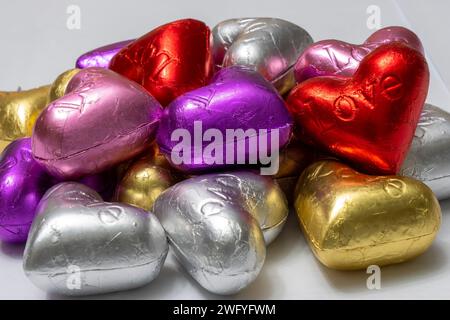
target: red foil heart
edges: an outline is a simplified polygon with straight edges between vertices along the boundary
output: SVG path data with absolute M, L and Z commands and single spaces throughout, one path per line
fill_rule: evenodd
M 301 83 L 292 90 L 286 102 L 296 124 L 295 134 L 302 140 L 315 145 L 349 162 L 362 171 L 372 174 L 390 175 L 398 172 L 409 148 L 428 92 L 429 78 L 428 64 L 422 54 L 400 43 L 392 43 L 380 47 L 365 57 L 353 77 L 317 77 Z
M 185 19 L 168 23 L 153 30 L 130 44 L 117 53 L 110 62 L 109 68 L 140 84 L 150 92 L 161 104 L 166 105 L 178 96 L 207 84 L 213 72 L 213 62 L 210 47 L 210 29 L 203 22 L 191 19 Z

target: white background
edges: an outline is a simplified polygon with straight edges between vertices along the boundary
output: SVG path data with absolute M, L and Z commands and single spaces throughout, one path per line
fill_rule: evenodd
M 18 0 L 12 1 L 0 0 L 0 90 L 27 89 L 52 82 L 57 75 L 65 70 L 73 67 L 77 57 L 90 49 L 113 42 L 140 36 L 157 26 L 177 19 L 190 17 L 202 20 L 212 27 L 217 23 L 227 18 L 266 16 L 283 18 L 304 27 L 316 41 L 324 39 L 334 38 L 354 43 L 362 43 L 373 31 L 368 28 L 366 22 L 369 16 L 366 12 L 368 5 L 379 5 L 381 12 L 381 26 L 399 25 L 409 27 L 418 34 L 424 44 L 431 73 L 431 84 L 427 101 L 450 111 L 450 68 L 449 58 L 450 2 L 443 0 L 422 1 L 418 0 L 373 0 L 369 1 L 331 0 L 288 1 L 276 0 L 203 0 L 199 1 L 163 0 L 90 1 L 86 0 Z M 450 200 L 442 203 L 443 223 L 437 239 L 426 253 L 414 260 L 403 264 L 382 268 L 381 279 L 381 290 L 368 290 L 366 286 L 367 275 L 364 271 L 352 272 L 340 272 L 327 269 L 315 260 L 302 235 L 292 214 L 281 236 L 269 247 L 266 263 L 258 279 L 250 286 L 237 295 L 228 298 L 251 299 L 323 299 L 450 298 Z M 204 291 L 180 269 L 170 254 L 161 273 L 155 281 L 140 289 L 95 297 L 93 298 L 156 299 L 207 299 L 222 298 Z M 23 246 L 0 244 L 0 299 L 29 299 L 62 298 L 58 296 L 50 296 L 33 286 L 23 274 L 21 265 Z M 69 15 L 66 11 L 69 5 L 78 5 L 81 10 L 81 30 L 69 30 L 66 26 Z

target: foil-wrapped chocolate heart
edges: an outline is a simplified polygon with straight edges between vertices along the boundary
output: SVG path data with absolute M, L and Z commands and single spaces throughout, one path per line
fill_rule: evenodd
M 117 186 L 115 192 L 115 200 L 121 202 L 130 204 L 148 210 L 152 209 L 154 202 L 162 192 L 174 184 L 176 180 L 176 176 L 167 168 L 157 164 L 158 160 L 151 156 L 146 156 L 136 161 L 130 165 L 125 172 L 123 177 Z
M 53 184 L 52 178 L 47 173 L 32 157 L 30 138 L 23 138 L 14 141 L 4 150 L 0 157 L 0 240 L 8 242 L 25 242 L 39 202 L 44 194 Z
M 300 83 L 291 91 L 287 100 L 287 104 L 297 126 L 294 132 L 301 140 L 353 164 L 357 168 L 365 173 L 389 175 L 398 173 L 409 149 L 428 92 L 429 80 L 428 64 L 422 54 L 406 45 L 395 42 L 379 47 L 365 57 L 352 77 L 330 76 L 316 77 Z
M 56 185 L 45 194 L 39 205 L 37 215 L 33 223 L 25 249 L 23 266 L 26 275 L 36 286 L 48 292 L 66 295 L 84 295 L 104 293 L 135 288 L 147 284 L 157 277 L 168 253 L 168 245 L 164 230 L 153 214 L 127 204 L 103 202 L 101 198 L 95 191 L 81 184 L 68 182 Z
M 293 68 L 295 63 L 306 47 L 310 45 L 313 41 L 310 35 L 302 28 L 290 22 L 281 19 L 271 18 L 241 18 L 239 19 L 232 19 L 221 22 L 213 28 L 212 32 L 213 36 L 213 55 L 216 66 L 221 67 L 227 67 L 235 65 L 246 65 L 259 72 L 268 80 L 270 80 L 282 95 L 295 85 L 295 81 L 293 73 Z
M 273 156 L 289 142 L 292 130 L 292 120 L 283 100 L 273 86 L 258 73 L 243 66 L 234 66 L 220 70 L 209 85 L 180 96 L 164 109 L 163 116 L 158 130 L 157 141 L 161 151 L 175 166 L 190 173 L 234 166 L 244 164 L 256 164 L 262 160 L 261 154 L 269 156 L 268 161 L 265 165 L 273 163 Z
M 140 84 L 158 100 L 164 106 L 180 95 L 203 86 L 207 84 L 213 73 L 213 67 L 210 40 L 210 29 L 203 22 L 192 19 L 181 19 L 158 27 L 132 42 L 114 55 L 109 64 L 110 69 Z
M 265 258 L 265 243 L 271 243 L 281 230 L 288 215 L 287 201 L 279 187 L 269 178 L 251 172 L 239 171 L 204 175 L 185 180 L 166 190 L 155 202 L 154 211 L 167 233 L 171 244 L 180 262 L 193 278 L 205 289 L 218 294 L 231 294 L 240 291 L 252 282 L 260 272 Z
M 313 252 L 324 265 L 336 269 L 364 269 L 371 265 L 385 265 L 403 262 L 422 254 L 432 243 L 439 229 L 441 221 L 441 210 L 438 201 L 430 189 L 420 181 L 408 177 L 394 176 L 371 176 L 362 174 L 341 163 L 333 161 L 322 161 L 309 166 L 300 177 L 296 188 L 295 207 L 301 226 Z
M 70 81 L 66 90 L 66 95 L 54 101 L 43 111 L 36 122 L 32 138 L 33 155 L 51 174 L 66 179 L 89 175 L 104 171 L 116 165 L 137 155 L 150 146 L 156 133 L 162 110 L 161 105 L 140 86 L 108 69 L 96 68 L 87 68 L 79 71 Z

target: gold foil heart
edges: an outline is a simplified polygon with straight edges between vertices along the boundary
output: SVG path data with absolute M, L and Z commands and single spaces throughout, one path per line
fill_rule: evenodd
M 313 252 L 325 266 L 335 269 L 361 269 L 371 265 L 385 265 L 403 262 L 421 254 L 430 246 L 438 231 L 441 221 L 441 211 L 438 201 L 430 189 L 424 184 L 411 178 L 396 176 L 371 176 L 358 173 L 346 165 L 333 161 L 322 161 L 309 166 L 302 174 L 297 184 L 295 194 L 295 207 L 301 226 Z
M 116 189 L 115 196 L 116 201 L 127 203 L 147 210 L 151 210 L 156 199 L 162 192 L 174 184 L 177 180 L 170 170 L 162 165 L 159 157 L 148 156 L 140 159 L 133 163 L 127 168 L 123 177 Z

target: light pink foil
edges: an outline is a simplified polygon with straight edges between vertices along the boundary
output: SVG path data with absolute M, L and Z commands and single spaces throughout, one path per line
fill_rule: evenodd
M 381 45 L 393 42 L 401 42 L 422 53 L 423 55 L 423 47 L 420 40 L 415 33 L 403 27 L 394 26 L 381 29 L 372 34 L 363 44 L 359 45 L 351 44 L 337 40 L 325 40 L 317 42 L 308 47 L 299 58 L 296 63 L 294 69 L 294 74 L 297 82 L 299 83 L 313 77 L 322 76 L 349 76 L 353 75 L 359 65 L 361 60 L 368 54 Z
M 37 120 L 32 137 L 32 147 L 33 155 L 51 174 L 65 179 L 75 178 L 100 172 L 137 155 L 150 146 L 154 138 L 162 112 L 162 108 L 159 102 L 155 99 L 140 86 L 108 69 L 96 68 L 87 68 L 82 70 L 72 78 L 68 85 L 65 96 L 51 103 L 41 114 Z

